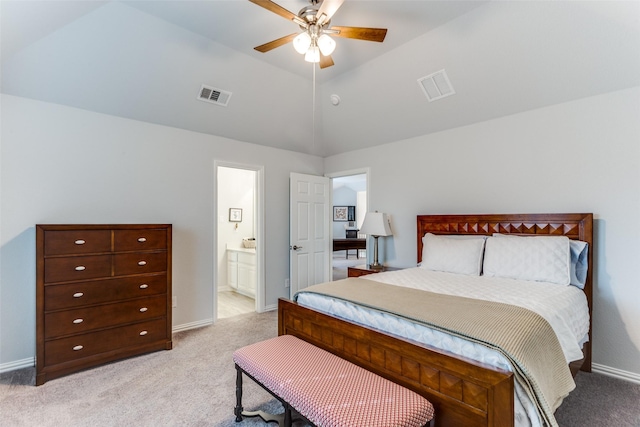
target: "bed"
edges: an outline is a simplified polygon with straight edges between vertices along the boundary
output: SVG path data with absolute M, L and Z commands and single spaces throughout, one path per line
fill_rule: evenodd
M 521 378 L 511 370 L 474 360 L 466 355 L 454 354 L 451 350 L 439 348 L 429 342 L 418 342 L 410 336 L 401 337 L 399 333 L 382 331 L 378 325 L 366 326 L 362 320 L 350 321 L 282 298 L 279 302 L 279 334 L 294 335 L 420 393 L 431 401 L 436 409 L 436 426 L 507 426 L 522 425 L 515 409 Z M 586 301 L 588 339 L 581 342 L 582 358 L 570 362 L 570 372 L 574 375 L 580 370 L 591 371 L 591 330 L 592 294 L 593 214 L 521 214 L 497 215 L 421 215 L 417 217 L 417 261 L 421 264 L 423 255 L 423 237 L 427 234 L 434 236 L 448 235 L 479 236 L 563 236 L 574 241 L 586 242 L 588 249 L 585 253 L 589 267 L 583 280 L 583 297 Z M 530 422 L 554 425 L 554 421 L 543 417 Z

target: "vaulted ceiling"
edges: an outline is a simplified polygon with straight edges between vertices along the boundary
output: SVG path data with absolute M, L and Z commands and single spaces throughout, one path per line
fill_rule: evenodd
M 253 47 L 300 30 L 297 25 L 246 0 L 22 1 L 0 0 L 2 92 L 106 114 L 300 152 L 326 156 L 454 128 L 572 100 L 640 85 L 640 1 L 380 1 L 346 0 L 331 21 L 336 25 L 388 28 L 387 39 L 382 43 L 338 38 L 333 67 L 316 70 L 288 45 L 260 54 Z M 444 68 L 456 94 L 430 103 L 416 80 Z M 202 83 L 232 93 L 226 108 L 196 100 Z M 309 4 L 307 0 L 275 1 L 294 13 Z M 339 95 L 340 103 L 334 107 L 330 95 Z

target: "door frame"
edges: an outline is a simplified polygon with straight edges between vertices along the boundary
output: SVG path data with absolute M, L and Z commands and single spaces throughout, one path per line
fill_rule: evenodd
M 265 311 L 265 286 L 264 261 L 265 257 L 264 234 L 264 218 L 265 214 L 264 199 L 264 166 L 217 160 L 214 160 L 213 193 L 213 259 L 217 264 L 218 258 L 218 170 L 221 167 L 250 170 L 256 172 L 256 194 L 255 207 L 256 229 L 256 272 L 257 278 L 255 304 L 255 311 L 260 313 Z M 214 263 L 213 285 L 213 324 L 218 320 L 218 284 L 219 274 L 217 266 Z
M 364 167 L 362 168 L 353 169 L 349 170 L 327 173 L 324 176 L 331 179 L 331 193 L 330 202 L 331 208 L 333 205 L 333 179 L 336 178 L 351 176 L 356 175 L 366 175 L 366 192 L 367 196 L 366 205 L 366 211 L 369 212 L 370 200 L 370 167 Z M 333 255 L 330 258 L 330 266 L 332 272 L 333 270 Z M 333 227 L 330 227 L 331 231 L 331 238 L 333 241 Z M 368 249 L 368 238 L 367 240 L 367 247 Z M 369 252 L 367 249 L 367 257 Z M 368 263 L 368 259 L 364 262 Z

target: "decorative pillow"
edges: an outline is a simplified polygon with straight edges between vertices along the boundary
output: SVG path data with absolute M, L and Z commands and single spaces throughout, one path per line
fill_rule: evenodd
M 423 238 L 423 254 L 421 267 L 430 270 L 470 275 L 480 275 L 485 238 L 481 237 L 460 239 L 435 235 L 431 233 L 427 233 Z
M 570 277 L 570 284 L 578 287 L 583 290 L 585 286 L 588 268 L 588 243 L 583 241 L 574 240 L 570 240 L 570 256 L 571 260 Z
M 535 236 L 529 237 L 511 236 L 504 238 L 493 236 L 486 240 L 483 268 L 483 275 L 534 281 L 542 281 L 566 285 L 570 283 L 570 247 L 569 239 L 565 236 Z

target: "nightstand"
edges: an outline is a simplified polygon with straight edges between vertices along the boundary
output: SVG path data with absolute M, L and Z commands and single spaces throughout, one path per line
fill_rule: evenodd
M 348 267 L 348 277 L 357 277 L 370 274 L 373 274 L 385 271 L 392 271 L 401 270 L 401 268 L 395 267 L 389 267 L 385 266 L 381 269 L 373 269 L 368 265 L 360 265 L 358 266 Z

